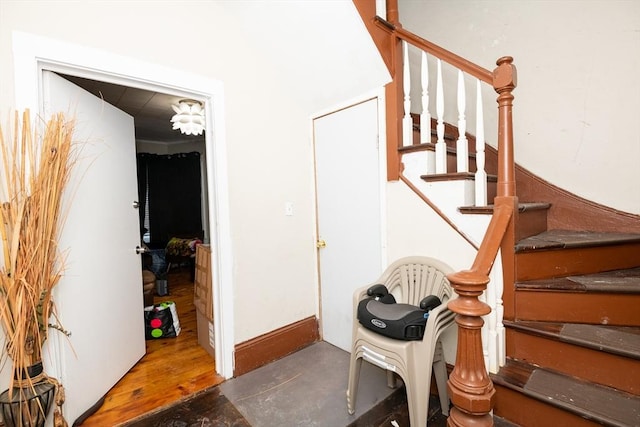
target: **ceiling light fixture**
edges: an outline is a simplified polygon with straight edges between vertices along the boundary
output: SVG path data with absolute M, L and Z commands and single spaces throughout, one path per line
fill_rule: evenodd
M 202 103 L 198 101 L 186 99 L 179 102 L 178 105 L 172 105 L 173 110 L 177 113 L 171 118 L 174 130 L 179 129 L 183 134 L 190 135 L 201 135 L 205 128 L 204 108 Z

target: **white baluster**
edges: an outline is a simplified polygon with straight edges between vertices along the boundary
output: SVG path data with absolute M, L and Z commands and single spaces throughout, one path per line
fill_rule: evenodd
M 421 74 L 422 97 L 422 111 L 420 117 L 420 144 L 431 143 L 431 115 L 429 111 L 429 93 L 428 89 L 429 83 L 429 74 L 427 57 L 426 52 L 422 51 L 421 58 Z M 426 174 L 433 174 L 435 171 L 435 157 L 433 151 L 427 151 L 427 159 Z
M 497 363 L 498 367 L 504 366 L 506 362 L 506 345 L 505 330 L 504 325 L 502 321 L 504 314 L 504 310 L 503 301 L 501 297 L 503 293 L 500 293 L 500 297 L 496 299 L 496 317 L 497 321 L 496 328 L 496 338 L 498 349 L 497 359 Z M 499 290 L 503 290 L 501 286 Z
M 429 143 L 431 140 L 431 116 L 429 110 L 429 94 L 428 89 L 429 81 L 428 66 L 426 52 L 422 51 L 421 64 L 422 107 L 422 110 L 420 118 L 420 128 L 421 134 L 420 143 Z
M 492 311 L 488 315 L 484 316 L 485 324 L 483 327 L 483 337 L 483 349 L 486 351 L 485 356 L 487 364 L 486 365 L 489 372 L 497 373 L 498 369 L 498 365 L 497 361 L 499 352 L 496 331 L 496 325 L 498 320 L 496 316 L 495 289 L 498 284 L 495 283 L 495 270 L 492 270 L 490 274 L 490 280 L 484 293 L 485 298 L 484 302 L 488 304 Z M 486 338 L 486 346 L 484 344 Z
M 386 1 L 384 0 L 377 0 L 375 1 L 376 7 L 376 15 L 381 17 L 386 20 L 387 20 L 386 7 Z
M 485 366 L 489 370 L 491 366 L 491 359 L 490 338 L 491 319 L 492 313 L 487 314 L 489 315 L 482 316 L 484 323 L 481 329 L 481 335 L 482 349 Z M 487 297 L 488 287 L 478 298 L 478 300 L 484 303 L 488 304 L 488 295 Z
M 458 69 L 457 107 L 458 105 L 458 130 L 459 134 L 456 145 L 457 167 L 457 172 L 468 172 L 469 168 L 469 163 L 468 159 L 469 155 L 468 150 L 468 142 L 466 136 L 466 121 L 465 117 L 466 103 L 466 96 L 464 82 L 464 76 L 462 71 Z
M 476 101 L 476 164 L 477 170 L 475 174 L 475 206 L 487 206 L 487 175 L 485 169 L 485 152 L 484 129 L 483 107 L 481 91 L 481 84 L 480 80 L 477 80 Z
M 411 105 L 410 90 L 411 88 L 410 69 L 408 53 L 408 44 L 403 41 L 403 79 L 404 101 L 404 114 L 402 123 L 403 139 L 403 146 L 409 146 L 413 145 L 413 125 L 410 112 Z
M 447 148 L 444 139 L 444 101 L 442 71 L 442 63 L 439 58 L 437 61 L 437 75 L 436 98 L 436 103 L 437 125 L 436 129 L 437 133 L 436 154 L 436 173 L 440 174 L 443 173 L 447 173 Z
M 495 293 L 496 338 L 497 350 L 497 358 L 496 362 L 498 369 L 506 364 L 506 345 L 505 330 L 503 322 L 504 313 L 503 298 L 502 300 L 504 290 L 503 286 L 504 280 L 503 280 L 501 255 L 499 251 L 493 268 L 493 277 Z

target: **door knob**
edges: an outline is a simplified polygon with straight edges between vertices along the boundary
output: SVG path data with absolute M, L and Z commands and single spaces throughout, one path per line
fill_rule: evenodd
M 144 248 L 139 246 L 136 246 L 136 253 L 138 254 L 142 254 L 147 252 L 148 251 Z
M 133 207 L 134 209 L 138 209 L 140 207 L 140 203 L 138 201 L 134 201 L 133 203 Z
M 326 241 L 322 240 L 324 239 L 319 239 L 316 244 L 317 248 L 322 248 L 326 247 Z

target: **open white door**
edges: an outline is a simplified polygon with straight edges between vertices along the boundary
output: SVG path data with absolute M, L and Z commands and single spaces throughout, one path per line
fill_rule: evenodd
M 327 243 L 325 247 L 319 249 L 319 262 L 321 305 L 321 331 L 324 340 L 346 351 L 351 351 L 352 311 L 352 297 L 354 290 L 378 278 L 382 270 L 382 214 L 380 164 L 378 141 L 378 99 L 372 99 L 314 120 L 314 133 L 316 172 L 318 227 L 318 239 Z
M 45 115 L 60 111 L 75 115 L 77 125 L 73 140 L 81 144 L 81 151 L 68 186 L 67 195 L 69 209 L 59 244 L 67 253 L 64 275 L 57 288 L 56 301 L 62 324 L 71 334 L 70 339 L 53 340 L 50 349 L 52 359 L 50 373 L 56 372 L 66 390 L 65 417 L 70 424 L 100 400 L 116 383 L 145 353 L 141 260 L 135 249 L 140 244 L 138 212 L 134 207 L 137 196 L 135 138 L 133 118 L 52 72 L 45 71 L 43 78 L 43 94 L 45 102 Z

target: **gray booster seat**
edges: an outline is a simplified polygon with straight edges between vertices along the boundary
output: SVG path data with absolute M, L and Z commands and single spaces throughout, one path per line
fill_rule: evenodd
M 366 328 L 385 336 L 400 340 L 421 340 L 424 334 L 426 322 L 429 315 L 429 311 L 441 304 L 441 300 L 436 295 L 429 295 L 422 300 L 419 306 L 401 303 L 397 303 L 393 295 L 389 293 L 387 287 L 381 284 L 377 284 L 370 287 L 367 291 L 367 297 L 359 302 L 357 310 L 357 317 L 360 323 Z

